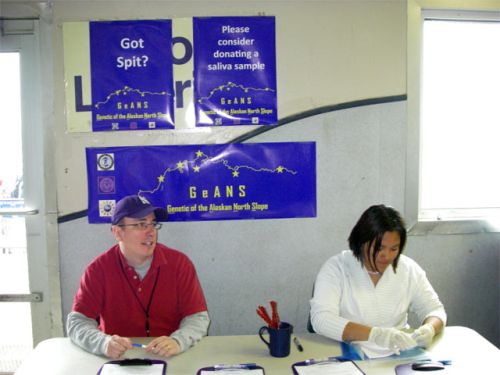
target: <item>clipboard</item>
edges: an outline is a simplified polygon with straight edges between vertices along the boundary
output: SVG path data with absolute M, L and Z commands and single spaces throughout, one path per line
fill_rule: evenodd
M 223 364 L 206 367 L 202 368 L 197 371 L 196 375 L 204 375 L 208 374 L 219 375 L 230 374 L 237 375 L 241 374 L 256 375 L 265 375 L 265 371 L 264 368 L 254 363 L 250 363 L 248 364 Z
M 323 359 L 311 359 L 295 363 L 292 366 L 293 375 L 310 374 L 334 374 L 365 375 L 365 374 L 354 361 L 347 359 L 340 359 L 336 357 L 331 357 Z
M 167 363 L 162 360 L 134 358 L 131 359 L 115 360 L 104 363 L 96 374 L 99 375 L 122 375 L 130 374 L 153 375 L 166 375 L 167 367 Z

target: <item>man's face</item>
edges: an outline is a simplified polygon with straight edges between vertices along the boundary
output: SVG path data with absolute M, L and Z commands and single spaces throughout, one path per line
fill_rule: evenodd
M 145 217 L 138 219 L 125 217 L 119 225 L 114 225 L 112 228 L 113 233 L 120 246 L 121 251 L 127 260 L 133 265 L 138 265 L 142 263 L 152 256 L 157 242 L 157 229 L 154 228 L 154 225 L 147 225 L 145 229 L 135 225 L 136 224 L 151 224 L 155 223 L 155 217 L 154 212 Z

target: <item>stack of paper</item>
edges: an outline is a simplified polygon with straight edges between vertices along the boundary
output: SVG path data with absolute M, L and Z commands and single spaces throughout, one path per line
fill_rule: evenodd
M 295 371 L 300 375 L 360 375 L 364 374 L 353 362 L 349 361 L 345 362 L 322 362 L 315 364 L 304 366 L 294 366 Z

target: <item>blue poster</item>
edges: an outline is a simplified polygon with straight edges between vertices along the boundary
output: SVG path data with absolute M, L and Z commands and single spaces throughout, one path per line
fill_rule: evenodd
M 278 120 L 277 103 L 275 22 L 275 17 L 219 17 L 193 18 L 194 72 L 194 91 L 196 126 L 263 125 L 276 125 Z
M 92 131 L 155 129 L 160 128 L 174 129 L 174 100 L 172 54 L 172 27 L 171 20 L 143 20 L 139 21 L 111 21 L 89 22 L 90 41 L 92 108 Z
M 109 223 L 116 203 L 123 196 L 135 194 L 144 197 L 153 204 L 167 209 L 170 221 L 226 220 L 316 217 L 316 154 L 314 142 L 295 143 L 265 143 L 243 144 L 123 147 L 86 148 L 88 184 L 88 217 L 90 223 Z

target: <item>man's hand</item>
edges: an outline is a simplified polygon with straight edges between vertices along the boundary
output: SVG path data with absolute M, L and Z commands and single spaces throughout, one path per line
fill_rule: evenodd
M 165 336 L 160 337 L 156 338 L 147 345 L 145 349 L 146 352 L 152 352 L 158 355 L 168 357 L 175 355 L 179 353 L 181 349 L 177 341 L 171 337 Z
M 127 350 L 132 349 L 132 343 L 130 339 L 116 335 L 113 335 L 106 345 L 105 354 L 108 358 L 116 359 L 120 358 Z

